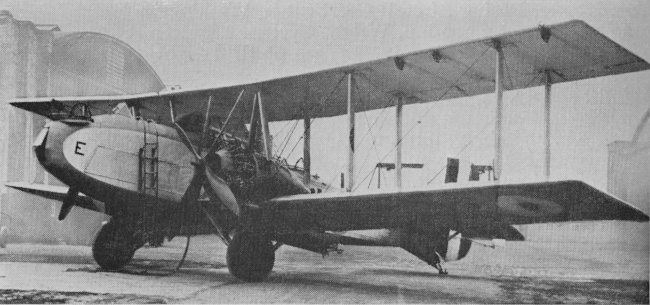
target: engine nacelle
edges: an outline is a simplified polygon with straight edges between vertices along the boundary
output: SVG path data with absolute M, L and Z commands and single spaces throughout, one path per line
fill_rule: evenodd
M 459 260 L 465 257 L 468 253 L 471 247 L 471 241 L 467 239 L 462 239 L 462 233 L 450 230 L 445 254 L 439 253 L 440 255 L 446 262 Z

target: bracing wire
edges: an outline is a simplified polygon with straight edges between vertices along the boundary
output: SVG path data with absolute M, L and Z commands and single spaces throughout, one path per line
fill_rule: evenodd
M 378 170 L 382 170 L 380 169 L 376 167 L 375 167 L 373 171 L 373 173 L 367 187 L 369 189 L 374 179 L 375 174 L 377 171 Z
M 360 146 L 363 142 L 368 133 L 369 133 L 379 120 L 379 119 L 383 117 L 383 119 L 380 125 L 380 126 L 384 124 L 383 123 L 387 118 L 387 116 L 386 116 L 382 116 L 388 107 L 384 107 L 380 113 L 375 119 L 366 132 L 362 137 L 358 144 Z M 325 191 L 329 190 L 333 182 L 336 178 L 335 176 L 329 183 L 328 182 Z M 344 164 L 345 165 L 341 166 L 337 172 L 341 172 L 342 170 L 346 165 Z M 370 83 L 369 83 L 377 89 L 379 89 L 374 84 Z M 377 155 L 377 159 L 379 160 L 379 155 Z M 366 115 L 366 119 L 367 121 L 367 117 Z M 376 150 L 376 146 L 375 144 L 375 148 Z M 357 145 L 357 143 L 354 144 Z M 374 141 L 373 144 L 374 146 Z
M 454 156 L 455 159 L 457 157 L 466 149 L 477 139 L 483 134 L 489 125 L 493 124 L 494 121 L 497 115 L 493 115 L 492 119 L 482 127 L 480 132 L 476 134 L 477 135 L 465 144 Z M 446 168 L 446 164 L 445 166 L 442 166 L 440 170 L 436 173 L 433 178 L 428 181 L 427 184 L 428 185 L 439 176 L 439 174 Z
M 376 145 L 376 138 L 372 132 L 372 128 L 374 125 L 378 120 L 384 113 L 387 108 L 383 108 L 379 115 L 378 116 L 375 120 L 372 125 L 369 125 L 368 130 L 362 137 L 359 144 L 363 143 L 364 138 L 365 139 L 366 135 L 370 134 L 372 141 L 373 147 L 377 158 L 379 159 L 379 154 Z M 367 111 L 364 111 L 364 116 L 367 124 L 371 123 L 368 121 Z M 359 99 L 364 107 L 365 109 L 365 102 L 359 95 Z M 357 90 L 360 90 L 357 83 L 355 81 L 355 86 Z
M 343 76 L 342 76 L 335 86 L 333 88 L 326 97 L 323 98 L 319 103 L 312 106 L 310 110 L 310 113 L 316 106 L 316 105 L 320 106 L 319 112 L 323 110 L 324 102 L 328 100 L 340 85 L 347 75 L 347 74 Z M 297 146 L 304 137 L 308 131 L 304 129 L 303 133 L 291 150 L 288 155 L 291 155 Z M 313 126 L 314 121 L 315 122 L 316 118 L 312 118 L 310 121 L 310 126 Z
M 370 158 L 370 154 L 371 152 L 369 151 L 364 158 L 362 163 L 359 167 L 359 171 L 356 173 L 360 175 L 363 168 Z M 376 144 L 376 140 L 374 136 L 374 135 L 371 134 L 372 143 L 377 160 L 379 160 L 379 155 Z M 375 121 L 381 117 L 383 113 L 383 111 L 382 111 Z M 358 145 L 360 146 L 363 142 L 364 136 L 361 141 L 360 141 Z M 369 123 L 368 119 L 366 114 L 365 119 L 366 117 L 366 122 Z M 387 116 L 384 116 L 384 120 L 381 121 L 384 122 Z M 370 132 L 370 127 L 368 132 Z M 384 108 L 384 110 L 386 109 L 388 108 Z
M 320 110 L 318 111 L 323 111 L 324 102 L 327 101 L 340 85 L 344 79 L 345 75 L 341 77 L 341 78 L 333 88 L 328 95 L 323 98 L 319 103 L 312 105 L 313 106 L 309 109 L 310 113 L 316 106 L 320 106 Z M 307 131 L 308 130 L 304 130 L 303 133 L 291 150 L 288 155 L 291 155 L 299 143 L 304 137 Z M 285 148 L 283 148 L 279 155 L 282 155 L 285 149 L 289 142 L 290 137 L 285 145 Z M 312 118 L 310 121 L 310 126 L 313 126 L 313 124 L 316 118 Z M 295 126 L 290 133 L 291 135 L 295 130 Z M 293 116 L 295 117 L 298 115 L 301 110 L 297 112 L 297 114 Z M 298 122 L 296 118 L 296 123 L 296 127 Z
M 297 120 L 293 120 L 286 122 L 282 128 L 275 133 L 274 133 L 273 137 L 274 139 L 278 137 L 287 127 L 293 124 L 297 124 Z M 281 147 L 283 146 L 285 141 L 287 141 L 292 132 L 290 130 L 280 143 L 274 154 L 277 155 L 280 148 Z
M 292 135 L 296 128 L 298 123 L 300 113 L 306 109 L 298 108 L 292 116 L 291 121 L 294 121 L 294 125 L 285 138 L 287 142 L 281 150 L 277 149 L 275 153 L 277 155 L 282 155 L 289 143 L 291 135 Z M 346 75 L 343 75 L 327 96 L 323 97 L 318 103 L 313 103 L 308 111 L 311 112 L 318 106 L 320 107 L 319 111 L 322 111 L 325 105 L 323 103 L 327 101 L 332 95 L 340 85 L 344 79 Z M 287 126 L 291 125 L 291 122 L 288 122 L 285 126 L 275 133 L 274 137 L 277 137 Z M 302 139 L 307 131 L 304 131 L 302 136 L 300 137 L 298 141 Z M 310 120 L 310 126 L 314 122 L 316 118 Z M 285 143 L 284 139 L 281 143 Z M 289 154 L 294 151 L 292 150 Z
M 292 127 L 287 133 L 285 137 L 278 147 L 275 153 L 277 155 L 282 155 L 282 154 L 290 142 L 291 136 L 294 133 L 299 121 L 295 119 Z
M 458 153 L 454 155 L 454 158 L 458 157 L 463 151 L 467 148 L 486 131 L 488 126 L 494 122 L 496 118 L 496 115 L 493 115 L 491 120 L 484 126 L 482 127 L 481 131 L 462 148 Z M 446 165 L 443 165 L 433 178 L 432 178 L 427 182 L 427 186 L 428 185 L 439 176 L 446 167 Z M 535 76 L 537 77 L 533 77 L 526 87 L 527 87 L 535 81 L 539 76 Z M 509 100 L 512 101 L 516 98 L 517 98 L 519 93 L 518 93 Z
M 355 142 L 355 146 L 363 144 L 364 140 L 365 140 L 366 136 L 370 135 L 372 143 L 377 159 L 379 159 L 379 155 L 376 144 L 376 138 L 372 132 L 372 128 L 377 121 L 382 117 L 387 108 L 383 108 L 379 115 L 374 121 L 371 125 L 368 118 L 366 105 L 364 99 L 362 99 L 360 94 L 358 94 L 359 100 L 364 110 L 362 111 L 364 115 L 366 122 L 369 126 L 368 128 L 357 144 Z M 359 168 L 359 171 L 355 174 L 360 174 L 363 168 L 369 159 L 370 151 L 364 156 L 363 162 Z M 360 89 L 357 82 L 355 82 L 355 92 L 360 92 Z M 382 122 L 387 118 L 385 116 Z
M 465 76 L 474 66 L 487 52 L 491 47 L 487 47 L 483 52 L 452 84 L 452 85 L 447 87 L 446 89 L 440 96 L 437 100 L 441 99 L 453 88 L 454 88 L 461 78 Z M 432 105 L 424 111 L 418 120 L 421 120 L 425 116 L 433 109 L 433 105 Z M 402 140 L 408 136 L 415 128 L 418 124 L 415 124 L 403 135 Z M 397 147 L 397 142 L 388 153 L 384 157 L 379 160 L 382 161 L 392 153 Z M 369 172 L 360 183 L 363 183 L 373 172 Z

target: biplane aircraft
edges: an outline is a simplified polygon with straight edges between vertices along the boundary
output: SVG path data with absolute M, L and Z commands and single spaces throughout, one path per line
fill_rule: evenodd
M 156 240 L 197 233 L 203 223 L 227 244 L 227 264 L 231 275 L 246 281 L 261 281 L 272 271 L 277 247 L 288 245 L 323 254 L 338 250 L 337 245 L 399 246 L 444 273 L 441 262 L 463 259 L 476 239 L 520 240 L 524 238 L 512 225 L 554 222 L 596 220 L 648 221 L 648 216 L 635 207 L 580 181 L 548 181 L 533 183 L 506 184 L 499 181 L 482 186 L 382 192 L 361 195 L 351 192 L 354 179 L 354 112 L 393 107 L 397 110 L 396 163 L 397 182 L 401 181 L 401 112 L 403 106 L 496 92 L 497 105 L 494 175 L 500 179 L 501 157 L 501 103 L 503 91 L 546 85 L 549 94 L 551 84 L 649 69 L 648 63 L 620 46 L 580 20 L 562 23 L 316 72 L 248 84 L 197 90 L 174 90 L 135 95 L 28 98 L 9 100 L 13 106 L 45 116 L 50 120 L 34 141 L 35 154 L 43 167 L 69 188 L 10 182 L 9 187 L 63 201 L 59 216 L 62 221 L 74 206 L 113 216 L 99 231 L 92 247 L 93 257 L 101 268 L 115 270 L 127 265 L 137 249 Z M 314 118 L 349 115 L 349 160 L 346 192 L 330 188 L 310 173 L 309 125 Z M 304 119 L 305 127 L 304 169 L 290 166 L 279 156 L 274 156 L 268 122 Z M 356 234 L 368 230 L 384 233 L 372 235 Z M 359 100 L 369 101 L 361 110 Z

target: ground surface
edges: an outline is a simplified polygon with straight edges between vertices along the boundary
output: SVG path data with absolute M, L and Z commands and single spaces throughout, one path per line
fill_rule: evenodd
M 319 255 L 286 246 L 278 249 L 276 265 L 268 280 L 262 283 L 245 283 L 232 278 L 225 265 L 225 247 L 213 236 L 193 237 L 187 262 L 178 273 L 169 274 L 182 254 L 185 238 L 178 238 L 160 248 L 140 249 L 133 262 L 123 272 L 102 272 L 93 261 L 89 247 L 80 246 L 11 244 L 5 249 L 0 249 L 0 303 L 644 303 L 648 304 L 648 243 L 637 245 L 515 242 L 508 242 L 505 248 L 492 249 L 474 246 L 465 260 L 444 265 L 451 275 L 439 276 L 435 270 L 404 251 L 396 248 L 342 247 L 345 251 L 342 255 L 332 254 L 324 259 Z

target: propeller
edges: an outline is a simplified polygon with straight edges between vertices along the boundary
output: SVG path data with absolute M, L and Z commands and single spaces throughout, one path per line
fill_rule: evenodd
M 187 134 L 181 126 L 175 122 L 173 123 L 182 141 L 195 158 L 195 162 L 191 163 L 195 166 L 194 174 L 188 187 L 181 201 L 181 205 L 185 205 L 191 202 L 197 202 L 202 187 L 206 190 L 212 199 L 216 199 L 235 215 L 239 216 L 240 212 L 240 208 L 232 191 L 225 180 L 220 177 L 211 169 L 202 153 L 204 148 L 203 146 L 206 141 L 207 135 L 209 128 L 209 117 L 212 100 L 211 95 L 207 104 L 200 145 L 198 145 L 198 151 L 195 150 Z M 228 159 L 229 152 L 225 151 L 219 151 L 218 156 L 224 156 L 221 168 L 228 167 L 227 163 L 232 164 Z M 217 142 L 215 140 L 207 152 L 213 152 Z
M 209 129 L 209 117 L 212 101 L 212 96 L 208 98 L 201 137 L 201 141 L 197 151 L 194 147 L 189 137 L 183 128 L 175 120 L 173 104 L 170 100 L 170 113 L 172 118 L 172 122 L 179 135 L 181 140 L 195 158 L 195 162 L 191 163 L 195 166 L 195 171 L 188 187 L 181 200 L 181 206 L 185 206 L 193 202 L 197 203 L 201 192 L 201 188 L 205 189 L 209 196 L 216 201 L 218 201 L 235 215 L 239 216 L 241 211 L 240 207 L 232 191 L 225 180 L 218 176 L 210 165 L 213 162 L 218 162 L 210 156 L 218 156 L 219 170 L 234 170 L 232 156 L 229 150 L 225 149 L 219 149 L 218 140 L 223 135 L 235 109 L 241 100 L 244 90 L 242 90 L 239 95 L 220 131 L 220 132 L 207 149 L 207 153 L 203 154 Z M 257 122 L 259 115 L 257 102 L 258 96 L 256 93 L 253 105 L 253 112 L 251 120 L 252 127 L 256 127 Z M 252 151 L 252 144 L 255 140 L 256 128 L 251 128 L 248 151 Z

